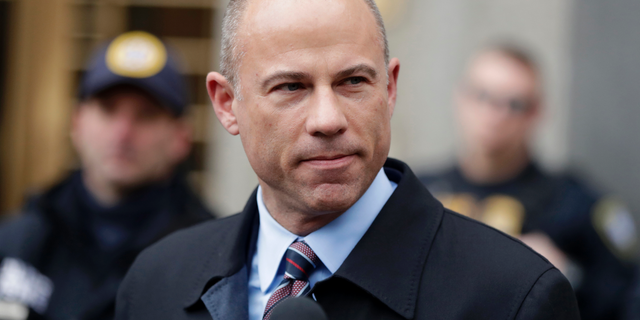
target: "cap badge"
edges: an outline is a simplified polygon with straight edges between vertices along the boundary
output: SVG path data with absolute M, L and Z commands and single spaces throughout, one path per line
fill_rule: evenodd
M 123 34 L 114 39 L 109 46 L 106 53 L 106 66 L 115 74 L 126 77 L 141 78 L 151 77 L 160 72 L 164 67 L 167 61 L 167 54 L 166 49 L 162 42 L 156 37 L 146 32 L 138 31 Z

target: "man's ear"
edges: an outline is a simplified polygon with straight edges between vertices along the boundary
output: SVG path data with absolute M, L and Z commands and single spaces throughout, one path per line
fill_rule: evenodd
M 236 116 L 232 107 L 235 99 L 233 88 L 224 76 L 217 72 L 210 72 L 207 76 L 206 80 L 207 90 L 214 109 L 215 114 L 220 122 L 227 131 L 233 135 L 239 134 L 239 130 Z
M 526 124 L 524 124 L 530 128 L 528 130 L 530 134 L 534 132 L 535 129 L 541 121 L 544 116 L 545 107 L 543 102 L 540 98 L 536 98 L 532 105 L 531 109 L 526 111 L 525 118 L 526 116 Z
M 543 117 L 544 117 L 545 113 L 546 105 L 545 107 L 544 102 L 541 98 L 537 97 L 535 97 L 532 106 L 532 110 L 530 110 L 531 115 L 535 120 L 533 121 L 538 121 Z
M 400 63 L 398 58 L 394 58 L 389 62 L 388 69 L 388 81 L 387 85 L 388 99 L 388 105 L 390 113 L 390 116 L 392 116 L 394 111 L 397 97 L 397 85 L 400 68 Z
M 172 153 L 175 157 L 175 162 L 176 164 L 186 159 L 189 155 L 191 151 L 192 144 L 193 138 L 193 127 L 190 121 L 184 117 L 185 118 L 175 120 L 177 121 L 176 126 L 177 126 L 175 134 L 173 136 L 174 138 L 172 148 Z

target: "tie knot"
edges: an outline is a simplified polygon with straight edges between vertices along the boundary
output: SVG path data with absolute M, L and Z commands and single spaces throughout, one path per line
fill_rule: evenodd
M 285 278 L 300 280 L 307 280 L 312 272 L 320 261 L 318 257 L 305 241 L 297 241 L 289 246 L 285 255 L 286 263 L 285 274 Z

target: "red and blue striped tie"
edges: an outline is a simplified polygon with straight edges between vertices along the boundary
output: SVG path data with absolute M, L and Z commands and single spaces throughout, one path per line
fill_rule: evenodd
M 263 316 L 263 320 L 268 320 L 274 307 L 280 302 L 290 297 L 297 297 L 307 295 L 311 289 L 309 281 L 309 277 L 311 273 L 316 267 L 320 260 L 309 246 L 303 241 L 297 241 L 290 245 L 285 254 L 286 265 L 284 278 L 268 300 Z

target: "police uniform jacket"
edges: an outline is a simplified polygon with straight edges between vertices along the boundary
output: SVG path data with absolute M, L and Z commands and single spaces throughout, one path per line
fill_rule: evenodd
M 602 197 L 570 174 L 548 175 L 531 162 L 522 172 L 512 179 L 497 184 L 478 185 L 466 179 L 458 166 L 438 174 L 421 176 L 421 181 L 448 207 L 490 224 L 498 219 L 503 229 L 516 229 L 514 234 L 522 233 L 541 232 L 549 236 L 557 247 L 571 259 L 571 268 L 567 270 L 567 275 L 572 281 L 583 320 L 609 320 L 620 319 L 625 299 L 636 274 L 633 261 L 638 249 L 633 217 L 624 207 L 609 197 Z
M 433 198 L 408 167 L 400 161 L 389 159 L 385 165 L 385 172 L 390 179 L 399 185 L 369 229 L 335 274 L 315 285 L 310 293 L 332 319 L 578 319 L 577 305 L 569 283 L 550 263 L 517 240 L 480 223 L 447 210 Z M 258 225 L 258 213 L 255 191 L 243 211 L 236 215 L 177 232 L 141 253 L 128 273 L 118 294 L 115 319 L 248 319 L 247 281 L 250 258 L 255 245 Z
M 43 194 L 35 197 L 29 202 L 22 215 L 0 225 L 0 260 L 6 261 L 16 259 L 25 265 L 24 269 L 33 268 L 53 285 L 53 290 L 45 299 L 46 310 L 30 310 L 28 319 L 81 319 L 102 320 L 113 319 L 115 310 L 115 299 L 118 287 L 135 258 L 144 248 L 168 234 L 181 228 L 189 226 L 213 217 L 211 213 L 188 187 L 180 175 L 176 175 L 170 182 L 142 195 L 145 199 L 130 202 L 123 209 L 108 212 L 112 216 L 106 219 L 119 219 L 115 225 L 126 225 L 131 235 L 124 243 L 106 249 L 97 245 L 96 235 L 91 231 L 95 221 L 80 203 L 80 172 L 75 172 L 66 179 Z M 41 294 L 35 282 L 17 284 L 23 289 L 30 291 L 30 295 Z M 17 299 L 14 297 L 3 297 L 0 284 L 0 301 Z M 109 232 L 109 224 L 104 222 L 100 229 Z M 28 295 L 18 295 L 30 301 Z M 25 306 L 33 307 L 25 302 Z

